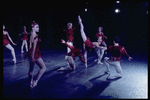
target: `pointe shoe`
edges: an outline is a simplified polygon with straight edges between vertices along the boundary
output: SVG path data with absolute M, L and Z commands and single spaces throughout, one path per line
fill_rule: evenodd
M 60 71 L 61 71 L 65 69 L 66 68 L 62 67 L 57 70 Z
M 31 81 L 30 83 L 30 87 L 31 89 L 33 85 L 33 81 Z
M 78 17 L 79 23 L 83 21 L 82 20 L 78 14 Z
M 32 88 L 36 87 L 38 82 L 37 80 L 35 81 L 33 81 L 33 83 Z
M 16 59 L 13 59 L 14 64 L 16 64 Z
M 85 63 L 85 67 L 87 68 L 87 63 Z
M 97 64 L 103 65 L 103 63 L 99 61 L 98 60 Z
M 97 62 L 98 60 L 99 59 L 95 59 L 94 62 Z

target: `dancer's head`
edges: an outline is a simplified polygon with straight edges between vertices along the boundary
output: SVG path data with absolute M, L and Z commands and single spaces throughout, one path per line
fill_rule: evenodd
M 23 26 L 24 31 L 26 31 L 26 26 Z
M 119 43 L 120 41 L 120 39 L 117 35 L 113 40 L 114 43 Z
M 102 32 L 103 31 L 103 27 L 99 27 L 98 30 L 98 32 Z
M 3 24 L 3 29 L 4 31 L 5 27 Z
M 32 25 L 31 23 L 32 29 L 33 31 L 38 32 L 39 32 L 39 25 L 33 21 Z
M 71 29 L 73 25 L 72 24 L 70 21 L 67 25 L 67 28 L 70 29 Z

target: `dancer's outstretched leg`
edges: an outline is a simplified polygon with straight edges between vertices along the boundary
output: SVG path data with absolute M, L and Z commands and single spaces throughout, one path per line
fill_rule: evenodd
M 7 49 L 11 50 L 11 55 L 12 53 L 14 63 L 16 63 L 16 59 L 15 52 L 14 48 L 9 44 L 5 46 Z
M 80 16 L 78 16 L 78 20 L 80 25 L 80 30 L 81 36 L 83 40 L 84 43 L 87 39 L 86 35 L 84 31 L 84 27 L 82 23 L 82 18 L 81 20 Z

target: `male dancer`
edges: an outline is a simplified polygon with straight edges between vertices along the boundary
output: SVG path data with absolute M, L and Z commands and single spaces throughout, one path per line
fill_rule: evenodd
M 111 79 L 120 78 L 122 77 L 122 69 L 120 63 L 121 58 L 121 54 L 122 54 L 127 57 L 130 62 L 132 58 L 132 57 L 129 56 L 126 51 L 124 47 L 123 46 L 119 46 L 119 41 L 120 41 L 119 37 L 115 37 L 113 41 L 114 45 L 113 46 L 109 46 L 107 50 L 107 52 L 110 52 L 111 53 L 111 57 L 110 58 L 106 57 L 105 56 L 104 61 L 105 65 L 106 63 L 107 71 L 104 72 L 109 73 L 110 71 L 109 65 L 110 65 L 114 66 L 117 72 L 118 73 L 114 75 L 110 75 L 107 79 Z

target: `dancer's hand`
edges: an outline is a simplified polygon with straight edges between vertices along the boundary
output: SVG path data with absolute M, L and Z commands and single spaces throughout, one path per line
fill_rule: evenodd
M 13 45 L 18 45 L 14 43 L 13 43 Z
M 60 43 L 65 43 L 65 40 L 61 39 L 62 42 Z
M 129 57 L 128 60 L 130 61 L 134 58 L 131 57 Z

